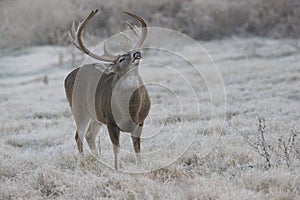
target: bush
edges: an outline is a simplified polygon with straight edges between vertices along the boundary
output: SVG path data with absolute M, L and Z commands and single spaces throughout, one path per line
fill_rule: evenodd
M 175 29 L 189 35 L 195 39 L 202 40 L 209 40 L 232 36 L 232 35 L 245 36 L 257 36 L 278 38 L 291 37 L 299 37 L 300 33 L 300 27 L 299 23 L 300 15 L 300 0 L 231 0 L 217 1 L 191 0 L 187 1 L 173 0 L 149 1 L 142 1 L 126 0 L 119 3 L 107 0 L 88 0 L 84 1 L 76 0 L 67 0 L 63 1 L 55 0 L 2 0 L 0 3 L 0 49 L 9 48 L 18 48 L 26 46 L 51 44 L 62 45 L 66 43 L 66 32 L 70 27 L 72 22 L 81 20 L 93 9 L 99 8 L 102 12 L 92 22 L 87 31 L 92 34 L 99 36 L 106 37 L 117 32 L 123 28 L 121 24 L 122 10 L 128 10 L 144 17 L 148 22 L 150 26 L 157 26 Z

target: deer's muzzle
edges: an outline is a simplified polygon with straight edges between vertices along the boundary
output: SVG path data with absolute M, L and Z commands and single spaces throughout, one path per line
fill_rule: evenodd
M 134 59 L 141 59 L 142 57 L 142 56 L 141 52 L 138 51 L 134 53 L 133 56 Z

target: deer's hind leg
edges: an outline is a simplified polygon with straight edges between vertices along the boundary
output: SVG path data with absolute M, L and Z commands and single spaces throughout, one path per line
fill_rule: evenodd
M 77 130 L 76 129 L 75 140 L 77 144 L 77 147 L 80 154 L 83 154 L 83 143 L 79 135 Z
M 80 155 L 81 154 L 83 154 L 83 141 L 85 133 L 87 132 L 87 128 L 88 128 L 90 123 L 90 119 L 86 117 L 87 118 L 79 118 L 80 120 L 74 116 L 76 124 L 77 129 L 76 132 L 75 138 Z
M 91 121 L 89 124 L 89 126 L 86 134 L 85 137 L 90 148 L 93 154 L 97 155 L 98 154 L 96 150 L 96 137 L 101 127 L 101 123 L 100 125 L 99 123 L 95 121 Z M 100 147 L 101 146 L 97 147 L 100 148 Z M 100 149 L 99 152 L 100 154 Z

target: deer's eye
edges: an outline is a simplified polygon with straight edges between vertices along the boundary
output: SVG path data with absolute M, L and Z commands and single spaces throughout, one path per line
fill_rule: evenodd
M 119 63 L 121 63 L 126 59 L 124 57 L 119 59 Z

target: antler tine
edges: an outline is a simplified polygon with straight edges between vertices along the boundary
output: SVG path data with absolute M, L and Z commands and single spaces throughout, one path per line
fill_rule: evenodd
M 123 32 L 121 32 L 120 35 L 125 39 L 126 45 L 121 45 L 121 50 L 125 52 L 131 51 L 130 50 L 132 47 L 132 42 L 133 42 L 132 38 L 131 38 Z M 130 40 L 130 45 L 129 43 Z
M 132 24 L 127 21 L 124 21 L 125 24 L 129 26 L 129 27 L 132 31 L 137 38 L 139 35 L 136 30 L 137 27 L 136 26 Z
M 73 44 L 79 49 L 83 52 L 92 57 L 98 60 L 108 62 L 112 62 L 119 57 L 114 55 L 105 53 L 104 55 L 99 55 L 95 54 L 88 49 L 83 42 L 81 38 L 82 38 L 83 32 L 85 27 L 88 23 L 92 17 L 94 17 L 98 10 L 94 10 L 81 22 L 80 22 L 76 30 L 75 26 L 76 27 L 74 22 L 72 25 L 71 31 L 68 32 L 70 38 Z
M 127 40 L 132 40 L 129 36 L 122 32 L 119 34 L 122 36 Z
M 147 32 L 147 25 L 144 19 L 132 13 L 124 11 L 124 13 L 134 18 L 141 24 L 141 28 L 142 28 L 141 34 L 138 41 L 137 42 L 134 48 L 136 49 L 141 47 L 146 38 Z
M 74 38 L 76 38 L 75 34 L 76 36 L 75 22 L 74 23 L 73 21 L 71 30 L 68 31 L 68 35 L 70 40 L 73 44 L 74 46 L 80 50 L 81 50 L 77 43 L 76 39 Z

